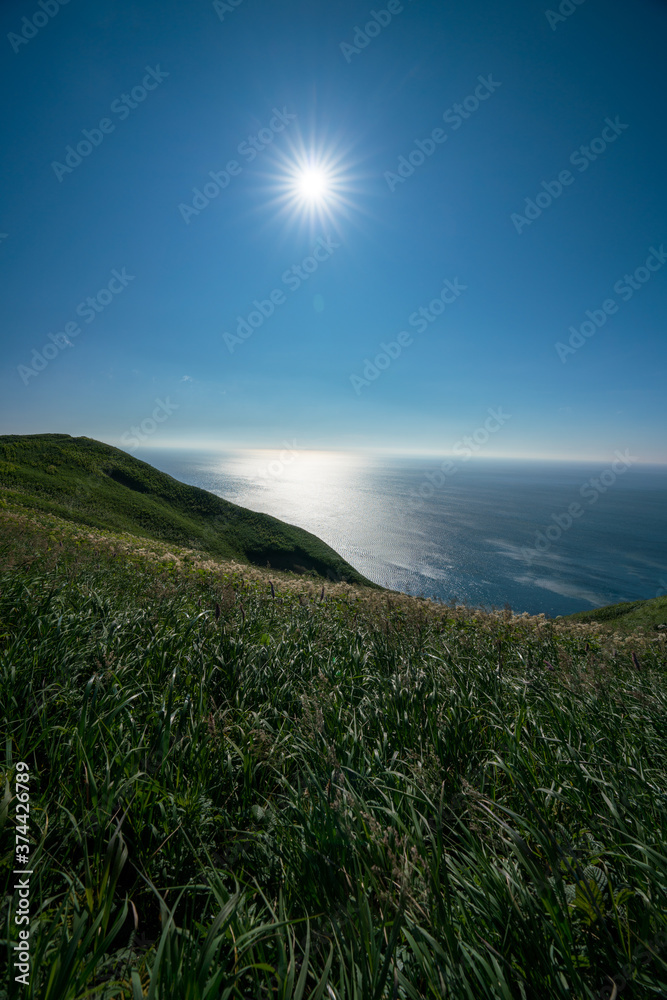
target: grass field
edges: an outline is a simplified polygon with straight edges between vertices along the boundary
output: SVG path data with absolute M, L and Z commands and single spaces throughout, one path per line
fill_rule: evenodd
M 612 977 L 627 998 L 667 996 L 667 641 L 657 632 L 618 633 L 597 625 L 447 607 L 389 592 L 244 566 L 156 540 L 109 532 L 10 504 L 1 509 L 0 672 L 4 797 L 0 817 L 4 890 L 0 944 L 10 971 L 5 997 L 209 1000 L 216 998 L 452 998 L 458 1000 L 612 997 Z M 17 792 L 29 792 L 30 982 L 26 988 L 14 980 L 19 904 L 16 879 Z

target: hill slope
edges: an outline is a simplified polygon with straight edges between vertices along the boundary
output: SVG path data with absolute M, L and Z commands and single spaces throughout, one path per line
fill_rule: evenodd
M 86 437 L 75 438 L 62 434 L 0 436 L 0 485 L 6 498 L 19 507 L 51 513 L 78 524 L 152 538 L 203 551 L 212 556 L 297 572 L 313 572 L 330 580 L 374 586 L 317 536 L 265 514 L 253 512 L 200 489 L 180 482 L 120 450 Z
M 641 628 L 651 631 L 659 631 L 662 625 L 667 631 L 667 596 L 661 596 L 651 599 L 620 603 L 573 614 L 560 619 L 565 622 L 577 622 L 600 625 L 604 629 L 611 629 L 620 633 L 626 633 Z

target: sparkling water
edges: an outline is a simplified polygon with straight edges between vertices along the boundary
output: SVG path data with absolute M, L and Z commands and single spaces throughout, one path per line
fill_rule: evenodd
M 196 485 L 244 507 L 269 514 L 310 531 L 331 546 L 366 577 L 386 587 L 447 602 L 453 598 L 475 606 L 502 607 L 508 602 L 514 611 L 553 616 L 667 593 L 667 467 L 610 461 L 598 464 L 453 458 L 444 467 L 442 459 L 364 456 L 357 454 L 294 450 L 211 452 L 141 449 L 135 455 L 185 483 Z

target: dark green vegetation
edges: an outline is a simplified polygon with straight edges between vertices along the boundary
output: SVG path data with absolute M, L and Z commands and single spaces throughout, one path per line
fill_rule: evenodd
M 88 438 L 56 434 L 0 436 L 0 481 L 6 499 L 29 510 L 47 511 L 78 524 L 124 532 L 183 545 L 216 556 L 286 570 L 316 573 L 327 579 L 372 585 L 332 549 L 311 533 L 264 514 L 252 512 L 200 489 L 183 484 L 122 451 Z
M 3 892 L 0 947 L 9 963 L 17 936 L 14 846 L 18 761 L 29 765 L 32 973 L 27 990 L 9 978 L 8 996 L 42 1000 L 282 998 L 577 1000 L 612 996 L 610 977 L 627 980 L 623 998 L 654 998 L 667 992 L 667 656 L 660 636 L 605 637 L 595 626 L 449 608 L 369 589 L 317 583 L 281 574 L 239 571 L 177 557 L 162 563 L 123 541 L 92 534 L 43 514 L 21 519 L 5 510 L 0 517 L 0 718 L 4 799 L 0 815 Z
M 667 596 L 662 596 L 653 599 L 619 603 L 567 616 L 563 621 L 569 621 L 587 623 L 596 623 L 623 633 L 639 628 L 647 630 L 660 631 L 660 626 L 665 625 L 664 631 L 667 632 Z

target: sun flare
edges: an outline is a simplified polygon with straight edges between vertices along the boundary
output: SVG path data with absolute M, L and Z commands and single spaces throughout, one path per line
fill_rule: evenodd
M 306 167 L 298 172 L 295 178 L 295 186 L 296 190 L 305 201 L 313 203 L 321 203 L 325 201 L 330 193 L 330 181 L 325 170 L 320 167 Z
M 358 207 L 354 198 L 356 182 L 356 165 L 349 155 L 348 149 L 341 143 L 328 143 L 323 140 L 306 142 L 299 136 L 288 142 L 284 150 L 276 150 L 270 173 L 266 175 L 271 196 L 266 203 L 280 217 L 299 223 L 336 226 L 349 211 Z

